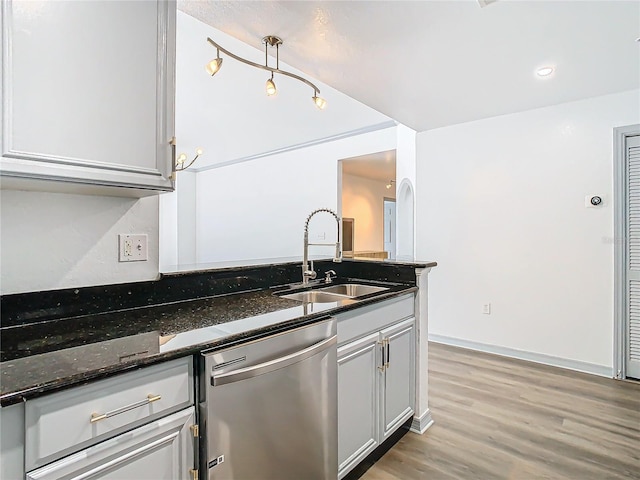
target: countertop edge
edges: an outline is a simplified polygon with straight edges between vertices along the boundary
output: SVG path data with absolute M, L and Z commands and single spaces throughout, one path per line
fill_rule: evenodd
M 381 293 L 373 297 L 360 300 L 355 303 L 339 306 L 335 308 L 294 318 L 266 326 L 233 334 L 217 340 L 193 345 L 172 351 L 155 354 L 149 357 L 141 358 L 122 364 L 116 364 L 106 368 L 101 368 L 91 372 L 72 375 L 61 381 L 60 379 L 0 395 L 0 407 L 6 407 L 24 402 L 30 399 L 90 383 L 105 378 L 174 359 L 198 354 L 204 351 L 226 348 L 235 344 L 246 342 L 301 326 L 308 325 L 321 321 L 334 315 L 411 293 L 415 293 L 419 288 L 407 285 L 407 288 L 397 291 Z

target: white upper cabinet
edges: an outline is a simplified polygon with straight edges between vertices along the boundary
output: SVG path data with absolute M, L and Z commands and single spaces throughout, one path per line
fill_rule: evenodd
M 175 1 L 47 1 L 16 0 L 2 2 L 2 159 L 0 172 L 3 188 L 140 196 L 172 190 L 173 151 L 170 142 L 174 134 L 175 61 Z

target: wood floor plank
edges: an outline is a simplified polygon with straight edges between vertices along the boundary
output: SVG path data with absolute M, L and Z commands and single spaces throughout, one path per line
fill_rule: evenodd
M 408 480 L 415 479 L 438 480 L 535 480 L 539 479 L 568 480 L 640 480 L 640 383 L 623 382 L 538 364 L 434 343 L 429 343 L 430 407 L 435 423 L 424 435 L 407 434 L 363 476 L 362 480 Z

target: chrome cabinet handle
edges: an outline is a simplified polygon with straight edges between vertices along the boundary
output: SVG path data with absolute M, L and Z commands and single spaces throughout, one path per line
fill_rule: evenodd
M 385 369 L 387 369 L 389 368 L 390 356 L 390 342 L 389 338 L 386 338 L 384 341 L 386 345 L 386 356 Z
M 378 366 L 378 370 L 381 372 L 384 372 L 386 367 L 385 362 L 385 339 L 381 340 L 383 341 L 378 341 L 377 344 L 381 346 L 381 365 Z
M 149 394 L 146 399 L 134 403 L 102 414 L 97 413 L 93 413 L 90 419 L 90 423 L 94 423 L 139 407 L 144 406 L 161 399 L 161 395 L 157 395 Z

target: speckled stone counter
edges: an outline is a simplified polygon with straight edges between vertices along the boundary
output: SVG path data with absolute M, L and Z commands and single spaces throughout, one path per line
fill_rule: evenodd
M 321 320 L 330 315 L 414 291 L 416 287 L 408 272 L 423 264 L 403 264 L 379 275 L 365 274 L 373 267 L 354 264 L 355 270 L 350 271 L 341 263 L 342 274 L 351 273 L 341 281 L 357 278 L 369 283 L 383 284 L 389 287 L 387 291 L 358 300 L 345 298 L 335 302 L 305 304 L 273 295 L 274 288 L 266 284 L 277 280 L 282 286 L 299 274 L 299 267 L 277 266 L 276 278 L 272 275 L 260 282 L 246 270 L 203 272 L 173 276 L 167 280 L 175 292 L 177 285 L 188 285 L 194 298 L 180 299 L 154 291 L 153 304 L 147 306 L 150 286 L 157 291 L 159 286 L 150 282 L 109 287 L 89 287 L 101 291 L 112 300 L 120 295 L 145 298 L 129 301 L 142 304 L 104 311 L 109 298 L 97 298 L 60 307 L 66 297 L 89 295 L 77 290 L 47 292 L 41 296 L 3 296 L 3 322 L 0 331 L 0 404 L 4 406 L 46 393 L 153 363 L 230 345 Z M 229 286 L 219 278 L 230 278 L 241 284 L 248 278 L 256 290 L 227 293 Z M 222 285 L 223 293 L 214 290 L 214 296 L 202 296 L 201 283 Z M 28 310 L 21 310 L 19 305 L 42 302 Z M 56 314 L 60 309 L 80 314 L 70 316 Z M 276 267 L 268 266 L 270 273 Z M 171 303 L 161 303 L 168 298 Z

